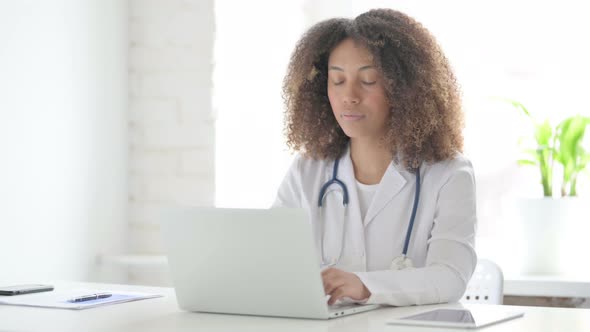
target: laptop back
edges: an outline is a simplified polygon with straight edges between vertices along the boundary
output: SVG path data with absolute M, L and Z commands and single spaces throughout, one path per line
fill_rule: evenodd
M 189 311 L 326 319 L 329 315 L 322 284 L 318 259 L 314 249 L 311 230 L 305 211 L 301 209 L 273 209 L 267 210 L 200 208 L 180 208 L 164 212 L 161 223 L 161 230 L 179 305 L 183 309 Z

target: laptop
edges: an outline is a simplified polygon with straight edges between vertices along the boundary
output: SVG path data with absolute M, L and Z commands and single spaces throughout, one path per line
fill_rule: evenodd
M 359 304 L 328 306 L 321 279 L 320 262 L 314 246 L 311 227 L 304 209 L 242 209 L 196 208 L 169 208 L 161 216 L 161 232 L 179 307 L 188 311 L 250 315 L 324 319 L 334 318 L 376 309 L 379 305 L 363 305 Z

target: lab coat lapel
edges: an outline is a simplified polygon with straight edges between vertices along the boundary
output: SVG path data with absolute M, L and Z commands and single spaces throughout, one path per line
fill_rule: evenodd
M 373 199 L 366 214 L 364 221 L 364 225 L 367 226 L 400 191 L 403 188 L 407 181 L 402 175 L 392 162 L 387 169 L 380 183 Z

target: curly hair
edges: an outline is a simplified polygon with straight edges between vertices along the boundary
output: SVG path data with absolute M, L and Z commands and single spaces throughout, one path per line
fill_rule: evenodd
M 383 140 L 390 148 L 396 162 L 400 162 L 408 169 L 416 169 L 423 162 L 435 162 L 451 158 L 463 149 L 463 136 L 462 131 L 464 124 L 459 88 L 450 64 L 432 34 L 414 19 L 400 12 L 389 9 L 375 9 L 362 14 L 354 19 L 336 18 L 323 21 L 311 27 L 298 42 L 292 54 L 283 85 L 283 96 L 286 107 L 285 114 L 285 131 L 288 147 L 314 159 L 336 159 L 345 152 L 349 139 L 338 124 L 333 114 L 327 93 L 328 61 L 331 52 L 343 39 L 351 38 L 368 49 L 385 83 L 386 95 L 390 106 L 389 129 Z

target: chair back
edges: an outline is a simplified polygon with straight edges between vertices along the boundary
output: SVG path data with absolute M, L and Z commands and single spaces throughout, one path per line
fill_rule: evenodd
M 494 304 L 503 304 L 503 282 L 504 282 L 502 270 L 498 265 L 491 261 L 486 259 L 479 259 L 475 271 L 467 286 L 466 291 L 460 302 L 465 303 Z

